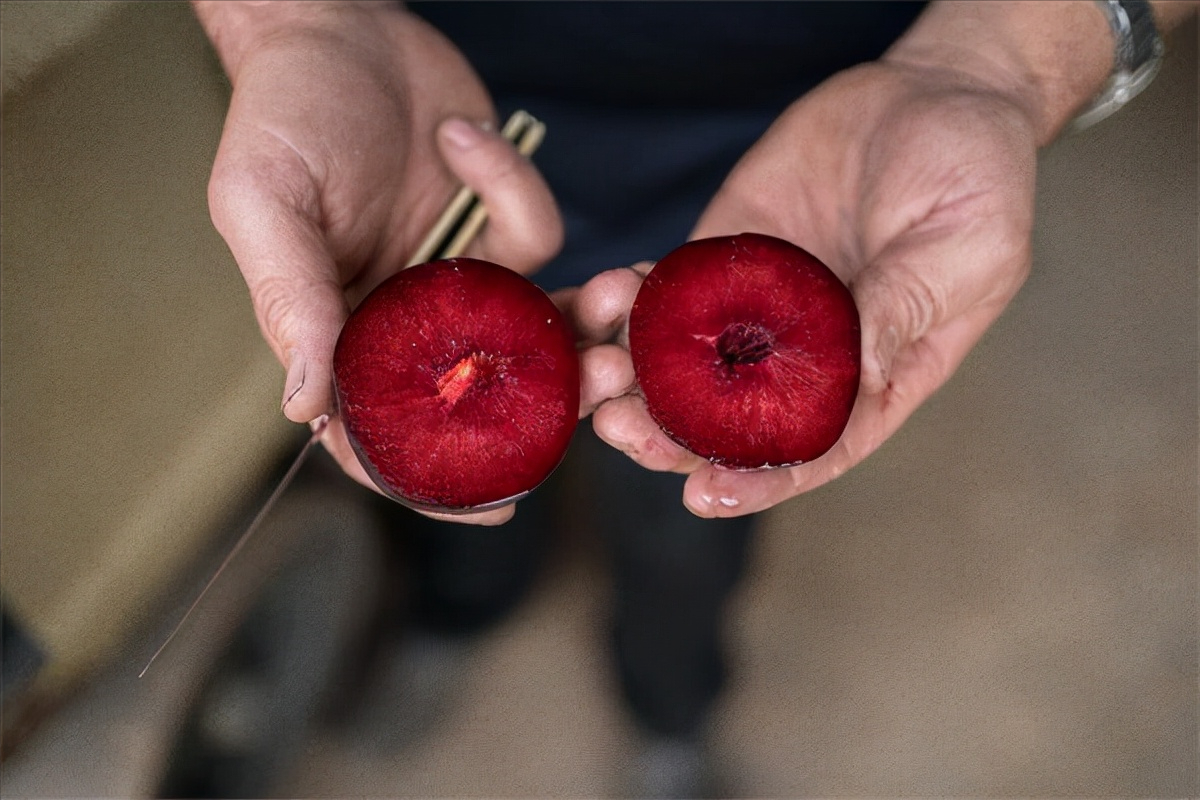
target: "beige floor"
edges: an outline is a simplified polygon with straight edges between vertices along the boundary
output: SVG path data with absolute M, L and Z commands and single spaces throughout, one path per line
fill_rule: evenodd
M 1055 146 L 1042 157 L 1035 271 L 1023 293 L 946 388 L 870 461 L 835 483 L 770 513 L 758 541 L 753 566 L 728 620 L 738 668 L 717 724 L 716 743 L 738 792 L 754 796 L 869 795 L 1195 796 L 1197 792 L 1197 113 L 1195 26 L 1177 38 L 1170 68 L 1134 108 L 1104 126 Z M 424 741 L 400 753 L 370 759 L 338 737 L 319 738 L 285 791 L 296 795 L 573 796 L 604 794 L 616 785 L 630 730 L 616 702 L 598 631 L 605 614 L 606 578 L 587 542 L 575 549 L 529 604 L 483 644 L 452 708 Z
M 1195 24 L 1176 38 L 1169 68 L 1134 106 L 1094 131 L 1057 144 L 1042 156 L 1035 268 L 1026 288 L 949 385 L 873 458 L 835 483 L 777 509 L 764 520 L 750 572 L 728 617 L 736 671 L 715 726 L 714 743 L 736 793 L 751 796 L 1200 796 L 1197 716 L 1197 426 L 1197 65 Z M 280 793 L 295 796 L 598 796 L 618 787 L 632 732 L 618 701 L 601 636 L 609 584 L 594 541 L 573 540 L 528 603 L 477 647 L 445 713 L 421 740 L 398 752 L 371 750 L 356 734 L 318 733 Z M 123 662 L 120 678 L 104 679 L 2 769 L 5 796 L 135 794 L 148 784 L 128 778 L 162 752 L 163 741 L 152 741 L 173 693 L 168 664 L 139 684 Z M 98 727 L 117 744 L 97 748 Z

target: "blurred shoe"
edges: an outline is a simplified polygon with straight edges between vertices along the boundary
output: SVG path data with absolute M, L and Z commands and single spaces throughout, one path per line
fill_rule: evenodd
M 644 736 L 628 766 L 625 778 L 625 796 L 640 798 L 707 798 L 725 796 L 719 777 L 708 749 L 700 739 L 653 736 Z

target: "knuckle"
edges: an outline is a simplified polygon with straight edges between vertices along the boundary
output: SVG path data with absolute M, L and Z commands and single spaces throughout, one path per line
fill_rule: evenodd
M 228 236 L 231 230 L 264 206 L 269 196 L 258 170 L 242 170 L 229 161 L 220 161 L 215 165 L 208 184 L 207 196 L 211 218 L 214 225 L 222 235 Z
M 225 236 L 227 232 L 228 222 L 236 217 L 234 194 L 239 191 L 239 183 L 235 178 L 233 172 L 224 161 L 218 161 L 214 166 L 207 187 L 207 198 L 211 220 L 218 231 Z
M 928 332 L 938 320 L 944 319 L 949 303 L 945 289 L 908 270 L 905 274 L 905 279 L 895 282 L 891 293 L 893 305 L 906 326 L 910 342 L 918 340 Z
M 333 276 L 312 276 L 301 273 L 272 270 L 255 280 L 250 287 L 251 300 L 260 324 L 269 341 L 283 348 L 299 344 L 303 326 L 309 338 L 329 335 L 328 325 L 333 325 L 333 337 L 340 324 L 335 319 L 348 313 L 338 280 Z
M 207 187 L 207 197 L 211 219 L 218 231 L 224 236 L 250 219 L 261 217 L 270 209 L 285 209 L 311 218 L 320 211 L 315 187 L 306 173 L 269 160 L 232 155 L 218 157 L 214 164 Z
M 1014 219 L 1009 222 L 1001 232 L 998 248 L 1002 268 L 1008 273 L 1009 281 L 1001 281 L 1011 298 L 1028 278 L 1032 267 L 1032 246 L 1030 232 L 1031 225 L 1020 219 Z
M 286 350 L 291 341 L 293 322 L 298 300 L 298 293 L 294 281 L 280 275 L 268 275 L 257 281 L 251 289 L 251 299 L 261 328 L 267 339 L 281 350 Z

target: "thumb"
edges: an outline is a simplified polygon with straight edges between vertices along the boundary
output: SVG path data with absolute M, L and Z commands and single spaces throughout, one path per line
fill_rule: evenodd
M 887 389 L 896 355 L 902 347 L 918 340 L 930 327 L 933 307 L 930 294 L 921 287 L 919 281 L 911 276 L 899 276 L 882 269 L 865 271 L 854 286 L 854 298 L 863 314 L 863 365 L 862 388 L 869 395 L 877 395 Z
M 979 225 L 958 229 L 911 230 L 887 245 L 853 281 L 851 288 L 860 312 L 863 354 L 861 384 L 865 394 L 874 395 L 894 387 L 897 381 L 920 380 L 926 394 L 945 381 L 1015 294 L 1028 274 L 1030 258 L 1028 238 L 1013 234 L 1003 225 L 989 229 Z
M 450 118 L 441 124 L 437 132 L 439 150 L 447 165 L 457 178 L 477 194 L 488 213 L 488 221 L 481 235 L 468 250 L 468 255 L 494 261 L 524 274 L 533 272 L 556 254 L 562 246 L 564 234 L 561 217 L 550 189 L 532 162 L 517 151 L 513 145 L 496 132 L 484 129 L 461 118 Z
M 248 284 L 261 328 L 287 370 L 280 407 L 287 419 L 297 422 L 306 422 L 325 414 L 334 414 L 333 381 L 333 353 L 339 333 L 348 313 L 337 281 L 312 280 L 296 275 L 283 275 Z
M 214 223 L 226 241 L 246 281 L 261 333 L 287 371 L 281 404 L 284 415 L 293 421 L 306 422 L 333 411 L 333 349 L 348 312 L 335 265 L 318 225 L 293 206 L 272 193 L 242 190 L 222 195 L 219 188 L 209 191 Z
M 954 290 L 955 286 L 964 286 L 964 272 L 959 265 L 978 263 L 970 248 L 971 242 L 958 232 L 910 230 L 886 245 L 852 281 L 851 288 L 859 310 L 862 333 L 862 365 L 861 386 L 867 394 L 881 394 L 895 377 L 897 357 L 932 331 L 943 325 L 953 313 L 967 310 L 956 305 L 970 306 L 976 298 L 963 296 L 963 292 L 975 294 L 981 287 Z M 971 287 L 969 278 L 965 285 Z

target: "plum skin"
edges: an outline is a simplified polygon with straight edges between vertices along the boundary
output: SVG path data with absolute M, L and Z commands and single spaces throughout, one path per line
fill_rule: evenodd
M 629 345 L 637 380 L 651 417 L 668 436 L 688 450 L 722 467 L 746 470 L 789 466 L 813 460 L 833 447 L 846 427 L 858 392 L 861 355 L 860 319 L 852 296 L 840 279 L 811 253 L 781 239 L 756 232 L 687 242 L 660 260 L 648 274 L 635 299 L 629 318 Z
M 334 375 L 338 409 L 359 462 L 384 493 L 411 508 L 448 512 L 481 511 L 515 501 L 539 485 L 563 459 L 578 420 L 579 368 L 573 336 L 565 319 L 542 290 L 522 276 L 502 266 L 475 259 L 459 258 L 421 264 L 395 274 L 370 293 L 345 323 L 334 352 Z

